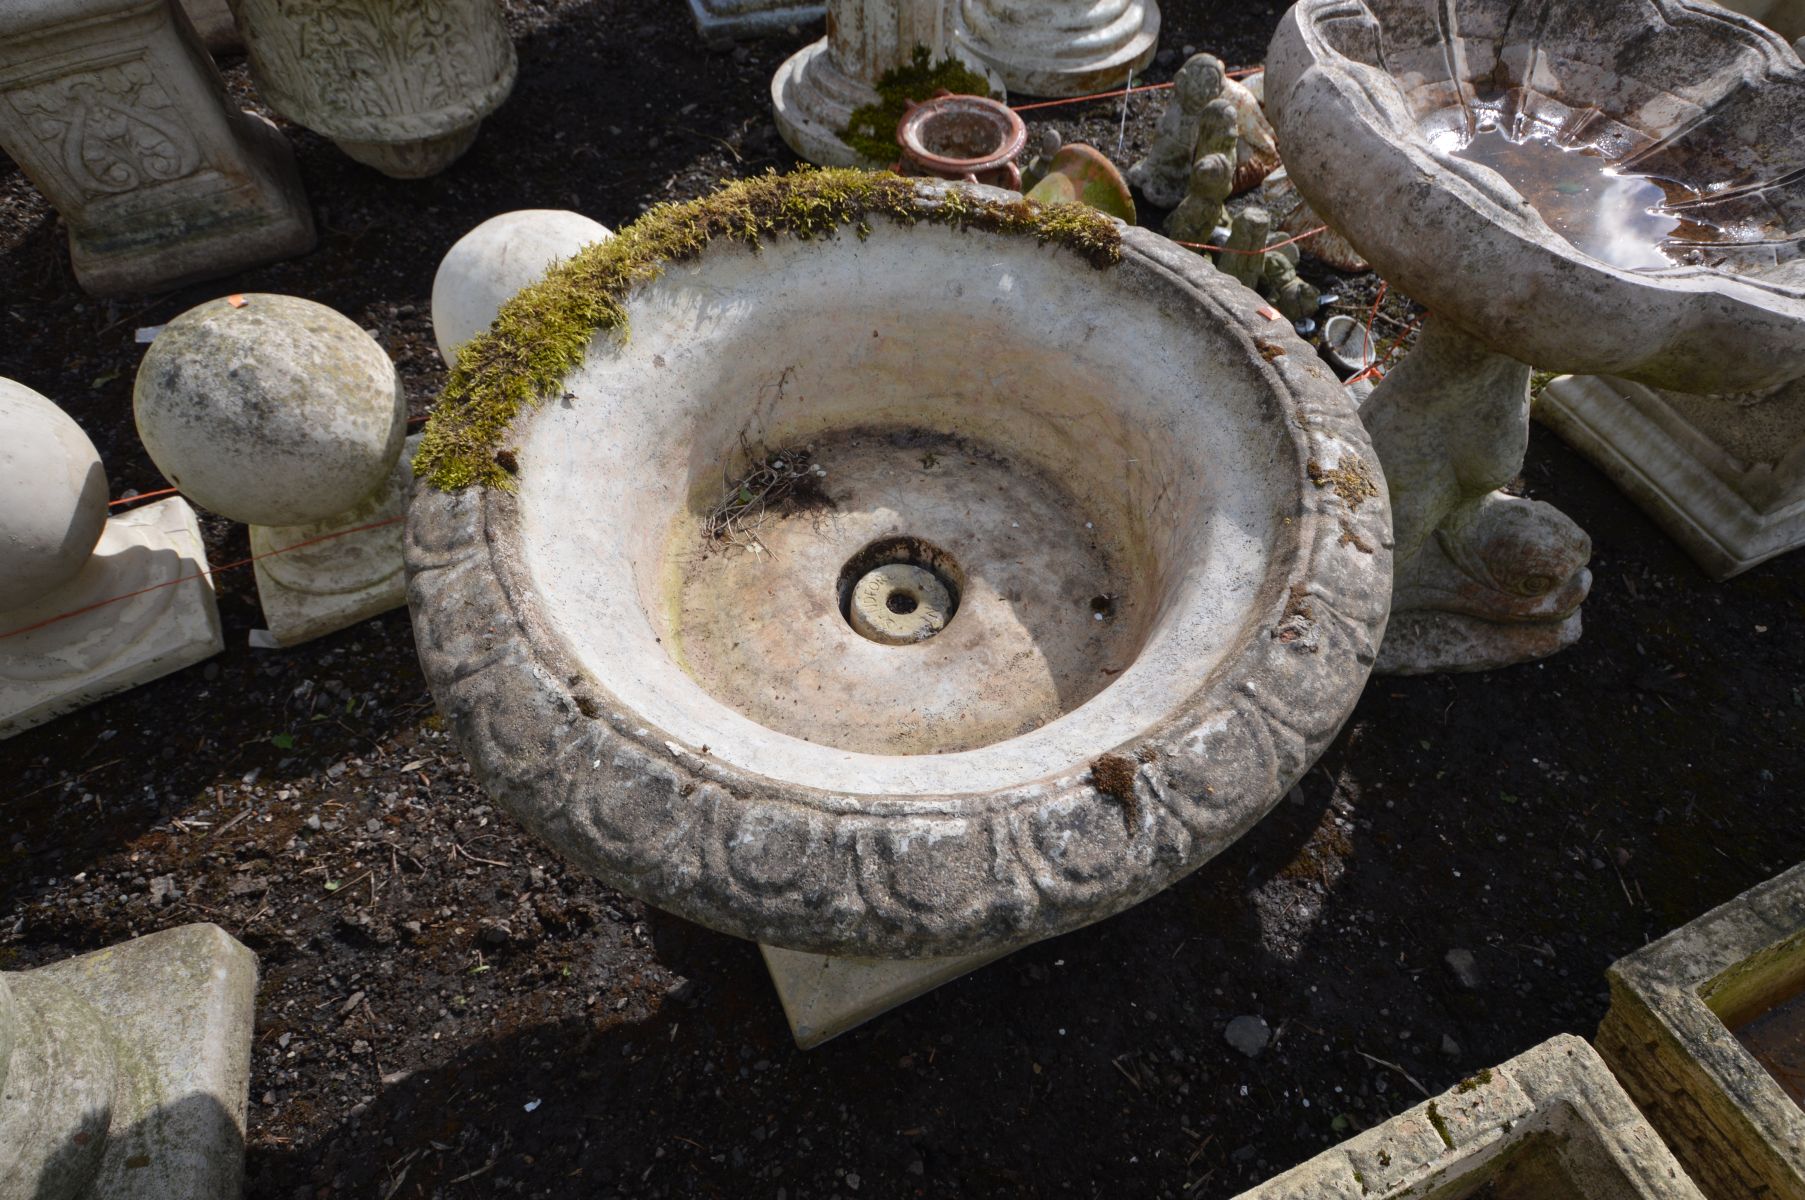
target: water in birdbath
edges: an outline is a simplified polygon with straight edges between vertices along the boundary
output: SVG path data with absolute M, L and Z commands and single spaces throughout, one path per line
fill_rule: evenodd
M 1805 989 L 1762 1013 L 1734 1030 L 1736 1037 L 1799 1107 L 1805 1108 Z
M 1500 126 L 1482 124 L 1470 137 L 1457 127 L 1435 139 L 1443 153 L 1493 169 L 1533 206 L 1549 227 L 1583 253 L 1624 269 L 1656 269 L 1675 266 L 1691 245 L 1734 240 L 1727 230 L 1673 213 L 1670 206 L 1700 199 L 1701 192 L 1675 181 L 1622 172 L 1593 146 L 1568 147 L 1555 140 L 1548 131 L 1534 126 L 1524 138 L 1511 138 Z

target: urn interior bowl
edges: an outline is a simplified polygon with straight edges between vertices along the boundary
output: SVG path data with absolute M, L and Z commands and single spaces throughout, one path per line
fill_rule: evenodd
M 1550 370 L 1617 375 L 1678 390 L 1712 392 L 1768 387 L 1805 373 L 1805 88 L 1805 67 L 1781 38 L 1752 20 L 1700 0 L 1301 0 L 1284 17 L 1270 51 L 1266 93 L 1290 174 L 1313 207 L 1397 286 L 1499 352 Z
M 893 958 L 950 954 L 1023 942 L 1099 920 L 1160 890 L 1232 842 L 1281 797 L 1343 723 L 1370 669 L 1390 597 L 1389 520 L 1373 454 L 1342 387 L 1254 296 L 1163 238 L 1124 227 L 1119 261 L 1104 268 L 1032 236 L 873 216 L 859 233 L 769 238 L 758 251 L 716 242 L 628 294 L 631 335 L 598 334 L 557 395 L 516 415 L 502 437 L 509 487 L 417 488 L 408 519 L 410 594 L 423 669 L 485 787 L 563 853 L 619 888 L 714 928 L 795 949 Z M 992 188 L 913 182 L 922 203 L 1024 204 Z

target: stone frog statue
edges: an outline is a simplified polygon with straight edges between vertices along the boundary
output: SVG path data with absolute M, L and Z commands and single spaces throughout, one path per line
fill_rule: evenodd
M 1166 209 L 1177 205 L 1185 196 L 1197 145 L 1199 126 L 1205 107 L 1222 95 L 1226 76 L 1222 61 L 1210 54 L 1196 54 L 1185 62 L 1174 79 L 1174 98 L 1160 118 L 1153 145 L 1147 155 L 1130 167 L 1128 179 L 1150 203 Z

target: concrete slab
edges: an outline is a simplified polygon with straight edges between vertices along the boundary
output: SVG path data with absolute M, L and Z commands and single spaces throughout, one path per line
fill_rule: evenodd
M 205 659 L 223 650 L 221 629 L 197 519 L 192 508 L 181 497 L 170 497 L 109 518 L 92 555 L 76 577 L 29 605 L 0 614 L 0 634 L 68 613 L 79 614 L 0 640 L 0 739 Z
M 1679 1158 L 1713 1200 L 1805 1200 L 1805 1115 L 1797 1089 L 1805 1080 L 1805 867 L 1800 865 L 1617 962 L 1608 972 L 1613 1002 L 1596 1038 L 1600 1051 Z
M 829 956 L 789 950 L 761 943 L 760 948 L 798 1046 L 804 1050 L 818 1046 L 884 1013 L 1001 958 L 1019 946 L 959 956 L 898 960 Z
M 1703 1200 L 1699 1191 L 1636 1110 L 1593 1049 L 1580 1039 L 1565 1034 L 1467 1080 L 1444 1093 L 1243 1194 L 1238 1200 L 1531 1200 Z
M 245 1120 L 257 967 L 254 955 L 214 924 L 195 924 L 161 932 L 40 969 L 0 977 L 0 1067 L 7 1087 L 0 1101 L 0 1134 L 25 1132 L 19 1138 L 0 1137 L 0 1198 L 29 1197 L 103 1197 L 121 1200 L 232 1200 L 242 1193 Z

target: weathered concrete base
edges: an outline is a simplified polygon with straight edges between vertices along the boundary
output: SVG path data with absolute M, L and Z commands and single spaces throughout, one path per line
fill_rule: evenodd
M 1743 397 L 1707 397 L 1668 392 L 1609 377 L 1564 376 L 1550 382 L 1536 399 L 1535 416 L 1598 466 L 1714 578 L 1728 578 L 1774 556 L 1805 544 L 1805 380 L 1767 394 Z
M 280 527 L 252 525 L 249 530 L 253 555 L 264 555 L 254 565 L 261 605 L 271 636 L 280 647 L 291 647 L 336 631 L 406 604 L 401 518 L 412 490 L 412 458 L 419 436 L 407 440 L 386 484 L 356 508 L 316 524 Z M 276 555 L 269 552 L 295 546 L 303 547 Z M 349 528 L 359 532 L 331 536 Z
M 91 558 L 76 577 L 29 606 L 0 614 L 0 634 L 118 597 L 142 593 L 0 641 L 0 739 L 101 699 L 191 665 L 223 650 L 223 640 L 200 532 L 193 509 L 181 497 L 170 497 L 109 519 Z
M 789 950 L 761 943 L 760 949 L 799 1048 L 811 1049 L 914 999 L 1001 958 L 1019 946 L 959 956 L 899 960 L 829 956 Z
M 1480 1194 L 1490 1200 L 1703 1200 L 1702 1195 L 1629 1100 L 1593 1049 L 1581 1039 L 1565 1034 L 1521 1054 L 1241 1195 L 1241 1200 L 1461 1200 Z
M 1734 1033 L 1805 991 L 1805 865 L 1800 865 L 1615 963 L 1608 973 L 1613 1002 L 1597 1037 L 1599 1049 L 1678 1157 L 1714 1200 L 1805 1200 L 1805 1113 Z
M 794 0 L 689 0 L 690 12 L 698 32 L 708 44 L 713 45 L 740 40 L 784 35 L 794 28 L 807 26 L 822 19 L 826 9 L 823 3 L 799 3 Z
M 44 968 L 0 977 L 0 1075 L 6 1086 L 0 1098 L 0 1198 L 87 1197 L 139 1200 L 232 1200 L 241 1194 L 246 1108 L 257 969 L 255 956 L 214 924 L 195 924 L 158 933 Z
M 1054 97 L 1074 97 L 1124 85 L 1132 71 L 1138 73 L 1153 60 L 1162 18 L 1155 0 L 1113 0 L 1101 4 L 1086 0 L 952 0 L 957 39 L 972 54 L 993 68 L 1011 94 Z

